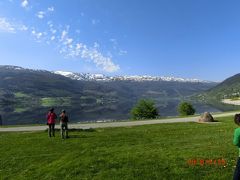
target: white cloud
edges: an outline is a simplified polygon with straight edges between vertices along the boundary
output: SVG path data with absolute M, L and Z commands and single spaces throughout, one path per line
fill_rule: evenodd
M 76 46 L 76 51 L 80 50 L 83 46 L 82 43 L 77 43 Z
M 22 31 L 26 31 L 29 32 L 36 42 L 42 42 L 48 44 L 52 43 L 56 43 L 58 49 L 60 54 L 67 58 L 75 58 L 85 60 L 86 62 L 90 62 L 96 65 L 96 67 L 102 69 L 103 71 L 110 72 L 114 72 L 119 70 L 121 68 L 116 64 L 114 63 L 111 56 L 106 56 L 102 54 L 103 53 L 99 51 L 100 45 L 96 42 L 94 42 L 93 46 L 89 47 L 85 44 L 80 42 L 76 42 L 73 38 L 69 37 L 69 32 L 70 26 L 66 26 L 65 29 L 61 29 L 55 30 L 52 22 L 47 22 L 48 26 L 48 31 L 42 32 L 37 29 L 34 27 L 30 28 L 20 23 L 15 23 L 7 22 L 9 21 L 5 18 L 1 18 L 0 16 L 0 31 L 4 31 L 13 33 Z M 44 13 L 39 13 L 39 14 L 44 16 Z M 42 12 L 44 11 L 39 11 Z
M 116 39 L 112 38 L 111 40 L 110 38 L 110 43 L 111 41 L 113 45 L 113 49 L 115 49 L 116 50 L 118 46 L 118 43 Z
M 99 48 L 101 46 L 96 42 L 94 42 L 94 48 Z
M 23 0 L 21 4 L 21 5 L 23 8 L 27 8 L 28 4 L 29 4 L 28 1 L 29 0 Z
M 60 41 L 63 41 L 66 37 L 68 33 L 66 30 L 63 30 L 61 34 L 61 38 Z
M 117 40 L 113 38 L 109 39 L 109 41 L 111 41 L 113 43 L 117 43 Z
M 51 33 L 54 34 L 58 31 L 54 29 L 50 29 Z
M 74 40 L 70 38 L 66 38 L 65 43 L 64 41 L 64 45 L 71 45 L 73 41 Z
M 47 10 L 43 11 L 39 11 L 36 15 L 39 19 L 43 19 L 44 17 L 50 13 L 52 13 L 54 11 L 54 7 L 48 7 Z M 51 21 L 48 21 L 49 26 L 51 23 Z
M 48 21 L 47 23 L 51 29 L 53 26 L 53 25 L 52 21 Z
M 19 31 L 27 31 L 28 29 L 28 27 L 21 23 L 9 21 L 7 18 L 1 17 L 0 18 L 0 31 L 4 32 L 13 33 L 17 33 Z
M 16 33 L 16 31 L 14 25 L 9 22 L 8 21 L 6 18 L 1 18 L 0 16 L 0 31 L 11 33 Z
M 101 54 L 103 53 L 101 53 L 95 49 L 90 50 L 86 51 L 86 58 L 90 58 L 96 65 L 98 67 L 102 69 L 107 72 L 114 72 L 119 70 L 121 68 L 117 65 L 116 65 L 113 63 L 111 58 L 110 57 L 106 57 Z
M 120 68 L 119 66 L 113 63 L 112 59 L 113 58 L 108 56 L 104 56 L 99 50 L 100 45 L 96 42 L 95 41 L 93 47 L 88 47 L 84 44 L 80 42 L 75 42 L 73 38 L 69 37 L 68 33 L 69 31 L 70 26 L 67 26 L 67 28 L 61 32 L 60 38 L 59 39 L 58 44 L 60 44 L 60 48 L 59 53 L 63 55 L 66 58 L 80 58 L 88 62 L 92 62 L 93 63 L 99 68 L 107 72 L 114 72 L 119 70 Z
M 36 34 L 36 38 L 39 39 L 41 38 L 43 34 L 40 32 Z
M 99 68 L 107 72 L 114 72 L 119 70 L 120 68 L 119 66 L 113 63 L 112 58 L 113 57 L 104 56 L 98 49 L 100 45 L 96 43 L 93 44 L 95 45 L 91 48 L 88 48 L 87 46 L 82 43 L 77 43 L 73 45 L 72 43 L 73 43 L 72 39 L 66 38 L 66 41 L 62 44 L 65 45 L 61 48 L 60 52 L 61 54 L 65 54 L 66 57 L 79 58 L 86 60 L 87 62 L 91 62 L 93 63 Z M 68 42 L 68 44 L 65 43 Z
M 126 55 L 128 52 L 126 50 L 122 50 L 120 49 L 118 54 L 121 55 L 119 56 Z
M 28 27 L 24 25 L 21 25 L 21 27 L 20 25 L 18 29 L 21 31 L 27 31 L 28 29 Z
M 39 19 L 43 19 L 45 17 L 46 13 L 43 11 L 39 11 L 36 15 Z
M 54 28 L 53 23 L 51 21 L 47 21 L 49 22 L 47 23 L 49 27 L 49 29 L 52 34 L 56 34 L 57 30 L 55 29 Z
M 36 41 L 39 42 L 40 42 L 41 38 L 42 38 L 44 33 L 35 31 L 36 30 L 32 30 L 31 33 L 32 34 L 35 39 L 36 37 Z
M 54 7 L 48 7 L 48 11 L 51 12 L 53 12 L 55 10 Z

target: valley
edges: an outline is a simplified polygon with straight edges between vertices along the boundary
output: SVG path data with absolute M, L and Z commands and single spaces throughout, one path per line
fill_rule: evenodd
M 182 80 L 177 81 L 177 78 L 170 80 L 143 80 L 139 81 L 139 77 L 137 80 L 110 80 L 103 81 L 93 80 L 78 80 L 51 72 L 43 70 L 35 70 L 12 66 L 0 66 L 0 113 L 3 119 L 3 124 L 41 124 L 45 123 L 45 116 L 49 108 L 55 107 L 57 113 L 66 108 L 72 122 L 112 121 L 125 120 L 130 118 L 129 112 L 139 99 L 153 99 L 157 106 L 162 117 L 177 115 L 177 106 L 182 101 L 191 101 L 199 114 L 205 111 L 218 112 L 218 109 L 205 103 L 201 103 L 191 100 L 191 96 L 197 93 L 203 92 L 215 86 L 215 82 L 207 82 L 192 80 Z

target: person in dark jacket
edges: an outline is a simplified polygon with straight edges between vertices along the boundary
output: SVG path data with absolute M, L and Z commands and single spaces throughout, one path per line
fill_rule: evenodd
M 47 116 L 47 125 L 49 126 L 48 130 L 48 134 L 50 138 L 52 136 L 55 137 L 55 125 L 57 116 L 54 111 L 54 108 L 51 108 L 48 113 Z
M 2 126 L 3 125 L 1 113 L 0 115 L 0 126 Z
M 69 120 L 65 110 L 62 110 L 62 112 L 59 117 L 60 119 L 61 136 L 63 140 L 64 139 L 69 138 L 68 133 L 68 122 Z

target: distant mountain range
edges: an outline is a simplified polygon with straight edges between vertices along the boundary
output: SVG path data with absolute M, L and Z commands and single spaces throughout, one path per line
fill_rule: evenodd
M 129 113 L 131 109 L 138 100 L 145 98 L 154 100 L 162 116 L 177 115 L 176 107 L 180 101 L 187 100 L 194 94 L 203 92 L 212 88 L 218 83 L 189 79 L 143 76 L 126 76 L 110 77 L 100 74 L 88 74 L 74 73 L 61 71 L 53 72 L 42 70 L 35 70 L 14 66 L 0 66 L 0 113 L 2 116 L 5 124 L 44 123 L 47 110 L 51 107 L 55 107 L 58 113 L 62 109 L 67 109 L 73 122 L 86 121 L 100 121 L 126 119 L 130 117 Z M 193 104 L 197 107 L 197 112 L 203 112 L 212 108 L 202 104 Z
M 215 83 L 211 81 L 209 81 L 196 79 L 186 78 L 173 77 L 159 76 L 151 76 L 147 75 L 139 76 L 141 75 L 127 76 L 107 76 L 103 74 L 80 73 L 78 73 L 66 71 L 50 71 L 55 74 L 61 75 L 72 79 L 74 80 L 89 81 L 139 81 L 158 81 L 177 82 L 183 82 L 202 83 Z M 17 66 L 0 66 L 0 67 L 4 67 L 5 69 L 12 70 L 22 70 L 34 72 L 51 72 L 49 71 L 44 70 L 30 69 L 24 68 Z
M 54 71 L 53 73 L 65 76 L 66 77 L 68 77 L 74 80 L 91 81 L 139 81 L 137 82 L 146 81 L 158 81 L 177 82 L 183 82 L 202 83 L 213 83 L 209 81 L 200 80 L 198 79 L 182 78 L 171 77 L 157 76 L 151 76 L 145 75 L 141 76 L 137 75 L 131 76 L 107 76 L 103 74 L 99 74 L 81 73 L 77 73 L 65 71 Z

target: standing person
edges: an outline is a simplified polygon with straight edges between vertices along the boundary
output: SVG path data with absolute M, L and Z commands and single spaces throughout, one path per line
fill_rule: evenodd
M 69 122 L 68 117 L 65 110 L 62 110 L 62 114 L 61 112 L 59 119 L 60 118 L 61 135 L 62 139 L 69 138 L 68 133 L 68 120 Z
M 0 115 L 0 126 L 2 126 L 3 125 L 1 113 Z
M 239 148 L 239 154 L 236 167 L 234 174 L 233 180 L 239 180 L 240 178 L 240 127 L 236 128 L 234 132 L 233 144 Z M 240 114 L 236 114 L 234 119 L 235 125 L 236 123 L 239 127 L 240 126 Z
M 47 113 L 47 125 L 49 126 L 48 133 L 49 137 L 53 136 L 54 138 L 55 136 L 55 125 L 57 116 L 54 111 L 54 108 L 51 108 L 49 111 L 48 115 Z

